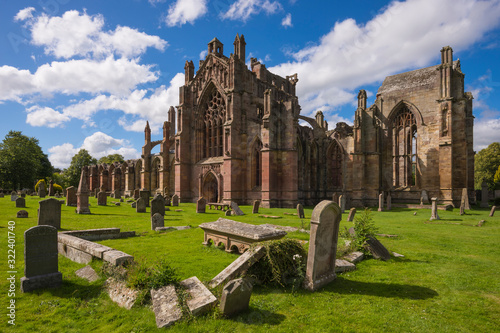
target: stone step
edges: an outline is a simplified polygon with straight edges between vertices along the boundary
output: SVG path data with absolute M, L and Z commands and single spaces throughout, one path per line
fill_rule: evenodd
M 198 278 L 194 276 L 180 282 L 181 286 L 185 288 L 187 292 L 190 296 L 190 299 L 186 302 L 189 309 L 193 315 L 200 315 L 207 311 L 217 300 L 216 298 L 208 289 Z
M 169 285 L 160 288 L 151 290 L 152 306 L 154 314 L 155 312 L 156 323 L 158 328 L 167 327 L 171 325 L 182 318 L 182 312 L 179 303 L 177 294 L 173 285 Z

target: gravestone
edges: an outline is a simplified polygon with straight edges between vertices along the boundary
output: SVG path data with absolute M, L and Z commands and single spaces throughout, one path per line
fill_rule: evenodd
M 231 281 L 226 284 L 223 289 L 222 294 L 220 301 L 220 310 L 222 314 L 229 317 L 245 310 L 248 309 L 253 287 L 252 283 L 247 279 L 240 278 Z
M 354 207 L 350 209 L 349 214 L 347 220 L 347 222 L 353 222 L 356 212 L 356 207 L 355 209 Z
M 121 197 L 121 192 L 118 188 L 117 190 L 113 191 L 113 197 L 116 199 L 120 199 Z
M 297 213 L 299 218 L 305 218 L 303 206 L 300 204 L 298 204 L 297 207 Z
M 171 199 L 171 205 L 174 206 L 178 206 L 179 204 L 179 198 L 177 194 L 174 194 Z
M 421 205 L 428 204 L 429 204 L 429 198 L 428 194 L 426 190 L 422 190 L 421 195 L 421 203 L 420 203 Z
M 369 236 L 364 247 L 370 252 L 375 259 L 380 259 L 385 261 L 390 259 L 391 257 L 390 253 L 380 241 L 374 237 L 373 236 Z
M 156 228 L 160 227 L 164 227 L 164 216 L 159 213 L 155 213 L 151 218 L 151 230 L 156 230 Z
M 13 191 L 11 193 L 11 201 L 16 201 L 18 197 L 17 192 Z
M 16 208 L 25 208 L 26 206 L 25 198 L 19 197 L 16 200 Z
M 225 211 L 225 216 L 231 216 L 232 215 L 232 211 L 229 209 Z
M 245 215 L 239 207 L 237 203 L 233 201 L 231 201 L 230 206 L 232 211 L 233 211 L 232 215 L 235 215 L 240 216 Z
M 21 210 L 17 212 L 16 217 L 19 218 L 28 218 L 28 212 L 25 210 Z
M 77 206 L 76 188 L 73 186 L 66 188 L 66 206 Z
M 95 198 L 98 198 L 98 194 L 100 190 L 99 188 L 96 188 L 93 195 L 94 195 Z
M 52 185 L 54 185 L 54 181 L 52 179 L 49 183 L 48 194 L 50 196 L 54 196 L 55 194 L 54 186 Z
M 27 229 L 24 234 L 24 258 L 25 264 L 24 275 L 21 279 L 21 292 L 28 292 L 42 288 L 59 287 L 62 282 L 62 275 L 58 270 L 58 241 L 57 230 L 54 226 L 40 225 Z M 47 199 L 50 200 L 58 201 L 54 199 Z
M 101 190 L 98 194 L 98 202 L 97 204 L 101 206 L 106 206 L 107 204 L 107 196 L 106 192 L 102 191 Z
M 438 198 L 435 197 L 431 198 L 432 206 L 431 216 L 430 220 L 439 220 L 440 218 L 437 211 L 437 199 Z
M 253 204 L 252 213 L 253 214 L 257 214 L 259 213 L 260 201 L 258 200 L 254 200 Z
M 146 206 L 146 207 L 150 207 L 150 204 L 149 200 L 150 196 L 150 191 L 145 190 L 141 190 L 139 193 L 139 197 L 143 199 Z
M 489 216 L 489 217 L 493 217 L 496 210 L 496 206 L 492 206 Z
M 171 197 L 167 195 L 167 196 L 164 197 L 165 201 L 165 206 L 171 206 Z
M 59 192 L 56 192 L 54 196 L 56 198 L 61 198 L 61 196 Z
M 152 310 L 155 314 L 156 324 L 158 328 L 168 327 L 177 321 L 181 319 L 182 315 L 182 311 L 179 305 L 178 297 L 176 293 L 174 285 L 169 285 L 156 289 L 151 289 Z
M 38 189 L 38 195 L 40 198 L 44 198 L 46 195 L 46 191 L 45 182 L 40 182 Z
M 202 197 L 200 197 L 197 202 L 196 211 L 196 213 L 205 213 L 206 211 L 206 200 Z
M 133 192 L 133 197 L 135 200 L 139 199 L 140 195 L 140 191 L 139 189 L 135 189 Z
M 151 202 L 151 207 L 150 212 L 151 216 L 152 216 L 157 213 L 158 213 L 163 216 L 165 215 L 165 204 L 163 196 L 160 194 L 156 194 Z
M 484 180 L 481 186 L 482 187 L 481 194 L 481 202 L 480 207 L 483 208 L 487 208 L 489 207 L 488 202 L 488 186 L 486 182 Z
M 334 193 L 332 196 L 332 201 L 336 203 L 340 202 L 339 201 L 339 197 L 337 193 Z
M 465 204 L 463 199 L 462 199 L 460 207 L 460 215 L 464 215 L 465 211 L 464 210 Z
M 61 206 L 62 202 L 54 198 L 51 198 L 39 201 L 38 216 L 38 225 L 49 225 L 59 229 L 61 228 Z
M 463 188 L 462 191 L 462 199 L 461 199 L 464 203 L 464 210 L 470 210 L 470 205 L 468 193 L 468 189 L 467 188 Z
M 383 192 L 379 194 L 379 205 L 378 210 L 379 212 L 383 211 L 384 203 L 384 194 Z
M 339 206 L 341 210 L 341 213 L 344 213 L 346 204 L 346 195 L 343 194 L 339 196 Z
M 77 204 L 76 213 L 79 214 L 89 214 L 91 213 L 89 207 L 89 198 L 90 192 L 87 184 L 86 177 L 86 168 L 82 168 L 81 176 L 79 184 L 77 194 L 76 192 L 77 200 Z
M 387 210 L 391 210 L 392 206 L 392 200 L 391 193 L 389 192 L 386 199 L 387 201 L 386 206 Z
M 136 212 L 139 213 L 145 213 L 146 211 L 146 203 L 144 198 L 140 197 L 136 202 Z
M 4 194 L 3 191 L 0 191 L 0 198 L 4 198 Z
M 337 204 L 330 201 L 324 200 L 315 207 L 312 213 L 310 227 L 310 236 L 308 256 L 304 283 L 304 287 L 309 290 L 313 291 L 324 286 L 336 278 L 335 269 L 336 253 L 338 238 L 338 234 L 341 217 L 340 207 Z

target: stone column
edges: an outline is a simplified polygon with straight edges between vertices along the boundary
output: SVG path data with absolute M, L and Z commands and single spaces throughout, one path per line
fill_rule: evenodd
M 383 191 L 380 195 L 379 193 L 379 203 L 378 212 L 383 211 L 384 203 L 384 195 Z
M 433 198 L 431 198 L 432 205 L 432 209 L 431 216 L 430 220 L 439 220 L 440 218 L 437 211 L 437 198 L 435 197 Z

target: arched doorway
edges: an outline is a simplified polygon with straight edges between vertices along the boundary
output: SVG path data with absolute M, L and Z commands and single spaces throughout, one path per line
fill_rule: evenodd
M 203 189 L 202 193 L 203 197 L 208 201 L 206 202 L 218 202 L 218 183 L 217 179 L 214 174 L 211 171 L 205 178 L 205 179 L 203 183 Z

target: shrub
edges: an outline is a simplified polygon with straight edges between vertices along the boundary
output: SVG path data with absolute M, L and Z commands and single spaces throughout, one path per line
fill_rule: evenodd
M 366 252 L 364 246 L 369 237 L 373 237 L 378 230 L 377 229 L 373 221 L 371 209 L 366 208 L 361 214 L 355 217 L 354 222 L 354 227 L 355 235 L 353 241 L 355 246 L 357 250 L 361 251 Z
M 62 186 L 54 183 L 53 186 L 54 191 L 59 193 L 63 193 L 63 190 Z
M 259 244 L 264 246 L 266 250 L 265 256 L 261 259 L 248 270 L 247 275 L 257 279 L 262 283 L 276 286 L 297 288 L 301 286 L 304 281 L 307 258 L 307 253 L 301 243 L 296 240 L 290 239 L 269 241 Z
M 45 179 L 41 179 L 36 183 L 35 188 L 35 192 L 38 192 L 38 190 L 40 183 L 42 183 L 43 182 L 45 186 L 46 190 L 47 188 L 47 187 Z

